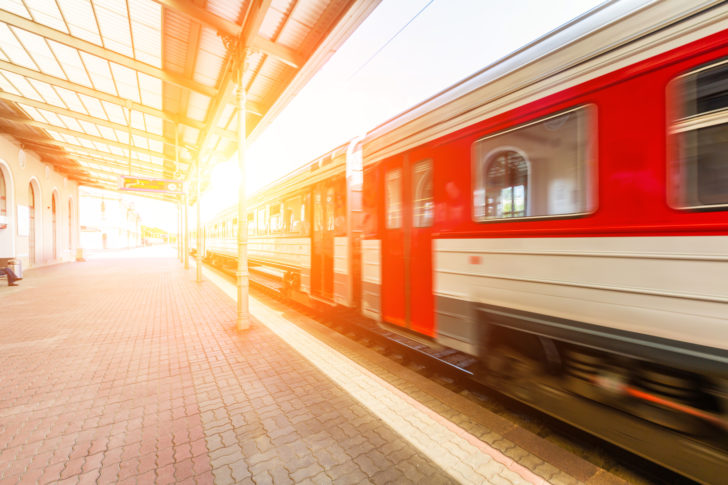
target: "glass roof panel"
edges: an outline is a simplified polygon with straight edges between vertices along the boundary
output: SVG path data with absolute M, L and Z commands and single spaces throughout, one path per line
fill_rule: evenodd
M 0 72 L 0 88 L 4 91 L 17 95 L 21 94 L 10 81 L 6 78 L 2 72 Z
M 128 132 L 128 130 L 125 130 L 113 129 L 114 136 L 110 138 L 114 139 L 118 139 L 119 142 L 124 143 L 128 143 L 129 139 Z
M 121 65 L 114 63 L 109 63 L 118 92 L 119 96 L 136 102 L 140 102 L 139 95 L 139 88 L 137 80 L 136 71 Z
M 138 22 L 132 22 L 132 26 L 134 41 L 134 46 L 136 58 L 141 61 L 156 67 L 162 68 L 161 53 L 161 37 L 158 29 L 151 28 Z
M 81 57 L 88 73 L 92 73 L 92 82 L 95 89 L 114 95 L 118 95 L 109 66 L 108 62 L 95 56 L 81 52 Z
M 41 71 L 56 77 L 65 78 L 65 74 L 49 47 L 44 38 L 21 29 L 12 29 L 26 51 L 32 58 Z
M 153 1 L 143 0 L 128 0 L 127 2 L 132 22 L 136 22 L 161 31 L 161 21 L 162 9 L 161 5 Z
M 65 74 L 58 77 L 66 78 L 73 82 L 91 87 L 92 85 L 80 56 L 78 50 L 53 41 L 48 41 L 50 48 L 58 60 L 61 64 Z
M 83 113 L 87 113 L 83 105 L 80 101 L 76 93 L 68 90 L 64 88 L 58 88 L 57 86 L 56 90 L 66 105 L 69 109 Z
M 78 138 L 74 136 L 57 133 L 55 137 L 56 139 L 60 139 L 66 142 L 67 143 L 75 145 L 82 145 L 82 142 Z
M 5 10 L 30 19 L 30 15 L 26 8 L 20 0 L 3 0 L 3 4 L 2 8 Z
M 22 96 L 39 101 L 44 101 L 41 97 L 28 81 L 23 77 L 14 73 L 8 72 L 4 72 L 6 78 L 12 83 Z
M 132 127 L 141 130 L 145 130 L 144 119 L 143 115 L 142 113 L 138 111 L 132 110 L 131 113 Z
M 59 114 L 58 116 L 62 121 L 65 127 L 78 132 L 83 132 L 83 130 L 79 123 L 75 118 L 69 117 L 65 115 Z
M 127 125 L 127 119 L 125 110 L 120 106 L 116 104 L 105 101 L 101 101 L 110 121 L 123 125 Z
M 195 92 L 190 92 L 189 97 L 187 113 L 188 117 L 196 120 L 203 121 L 205 117 L 210 100 L 208 96 Z
M 0 47 L 11 62 L 34 70 L 38 70 L 38 66 L 34 63 L 32 59 L 6 24 L 0 22 Z
M 62 122 L 56 113 L 42 109 L 36 109 L 37 115 L 33 115 L 33 118 L 42 121 L 44 120 L 51 124 L 58 126 L 63 126 Z
M 148 140 L 148 148 L 157 152 L 163 152 L 164 147 L 162 142 L 154 140 Z
M 57 106 L 64 106 L 63 102 L 57 94 L 53 87 L 46 83 L 30 79 L 27 80 L 45 100 L 49 104 Z
M 197 143 L 197 138 L 199 135 L 199 130 L 192 128 L 185 130 L 182 140 L 183 143 L 193 145 Z
M 26 0 L 26 4 L 32 16 L 35 21 L 65 33 L 69 33 L 66 26 L 54 0 Z
M 100 142 L 101 141 L 94 141 L 92 142 L 96 150 L 104 152 L 107 152 L 116 148 L 112 145 Z M 126 151 L 124 151 L 125 156 L 129 157 Z
M 132 133 L 132 137 L 133 145 L 142 148 L 149 149 L 149 145 L 148 140 L 147 138 L 139 135 L 133 134 Z
M 150 76 L 140 72 L 138 75 L 139 84 L 141 91 L 142 103 L 147 106 L 162 110 L 162 84 L 161 80 Z
M 161 136 L 163 133 L 163 122 L 160 118 L 146 114 L 144 114 L 145 124 L 149 132 Z
M 100 137 L 101 136 L 108 139 L 118 139 L 115 135 L 115 130 L 111 128 L 104 126 L 100 125 L 96 125 L 97 128 L 100 133 Z
M 42 113 L 37 109 L 28 105 L 20 104 L 20 107 L 33 119 L 41 121 L 45 121 L 45 118 L 44 118 Z
M 79 97 L 87 112 L 92 116 L 103 119 L 108 119 L 106 114 L 101 103 L 98 99 L 85 95 L 79 93 Z
M 90 123 L 86 121 L 80 120 L 78 120 L 78 122 L 85 133 L 95 136 L 101 136 L 101 134 L 96 124 Z
M 96 17 L 101 34 L 104 46 L 107 48 L 130 57 L 134 55 L 132 48 L 131 37 L 129 27 L 129 22 L 126 10 L 126 3 L 115 0 L 94 1 Z
M 101 45 L 101 38 L 99 34 L 91 3 L 87 0 L 63 0 L 61 7 L 65 19 L 68 25 L 71 35 L 96 44 Z

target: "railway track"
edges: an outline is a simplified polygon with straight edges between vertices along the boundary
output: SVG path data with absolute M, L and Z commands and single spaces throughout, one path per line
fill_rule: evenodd
M 381 327 L 377 323 L 350 310 L 328 309 L 325 313 L 284 298 L 276 288 L 268 287 L 251 280 L 252 291 L 290 307 L 354 341 L 387 357 L 496 414 L 583 459 L 630 483 L 641 484 L 661 484 L 690 485 L 696 482 L 557 419 L 487 386 L 476 379 L 476 371 L 479 361 L 471 356 L 453 349 L 426 342 L 414 335 L 410 336 Z M 234 269 L 210 266 L 235 281 Z

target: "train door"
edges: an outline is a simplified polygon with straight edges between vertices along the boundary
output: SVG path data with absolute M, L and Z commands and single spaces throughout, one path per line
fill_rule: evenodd
M 333 301 L 334 281 L 334 249 L 335 215 L 335 193 L 334 186 L 329 183 L 320 183 L 313 188 L 313 216 L 311 262 L 311 292 L 313 296 Z
M 52 195 L 52 244 L 53 258 L 54 260 L 58 259 L 57 236 L 57 217 L 56 196 L 54 192 Z
M 29 252 L 29 261 L 31 267 L 36 263 L 36 235 L 35 212 L 36 203 L 35 202 L 35 193 L 32 182 L 29 185 L 28 203 L 29 207 L 29 232 L 28 236 Z
M 405 187 L 404 178 L 405 173 L 403 163 L 400 161 L 384 165 L 384 225 L 382 239 L 382 289 L 381 300 L 383 321 L 404 327 L 408 327 L 409 318 L 407 300 L 407 267 L 409 256 L 407 249 L 404 221 L 404 209 L 403 204 Z
M 423 160 L 412 164 L 406 161 L 385 166 L 385 187 L 384 191 L 385 221 L 382 242 L 382 319 L 386 322 L 398 325 L 429 336 L 434 336 L 434 310 L 432 288 L 432 248 L 431 244 L 433 213 L 432 184 L 432 160 Z
M 434 213 L 433 190 L 433 165 L 432 160 L 422 160 L 413 164 L 411 172 L 412 204 L 412 212 L 408 220 L 411 225 L 410 250 L 410 281 L 411 290 L 410 295 L 411 315 L 410 328 L 414 331 L 434 337 L 434 300 L 432 280 L 432 226 Z

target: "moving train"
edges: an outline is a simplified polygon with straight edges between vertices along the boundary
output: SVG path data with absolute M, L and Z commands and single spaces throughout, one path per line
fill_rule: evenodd
M 289 298 L 316 306 L 349 307 L 389 327 L 477 356 L 482 379 L 502 392 L 702 482 L 722 482 L 728 464 L 728 4 L 714 1 L 637 0 L 605 3 L 521 49 L 265 188 L 250 200 L 247 221 L 251 278 L 273 285 Z M 206 225 L 204 254 L 217 261 L 236 258 L 236 210 L 231 208 Z

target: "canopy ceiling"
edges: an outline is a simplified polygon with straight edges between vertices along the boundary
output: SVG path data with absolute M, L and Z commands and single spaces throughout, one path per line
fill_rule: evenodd
M 0 132 L 13 136 L 25 150 L 32 150 L 61 173 L 82 184 L 109 189 L 117 188 L 120 175 L 131 175 L 170 179 L 186 179 L 196 159 L 205 164 L 213 153 L 220 159 L 227 158 L 237 149 L 237 118 L 234 103 L 233 57 L 226 47 L 232 40 L 249 48 L 244 79 L 247 96 L 246 128 L 249 136 L 256 136 L 311 77 L 377 5 L 380 0 L 3 0 L 0 9 Z M 175 139 L 182 148 L 176 161 Z

